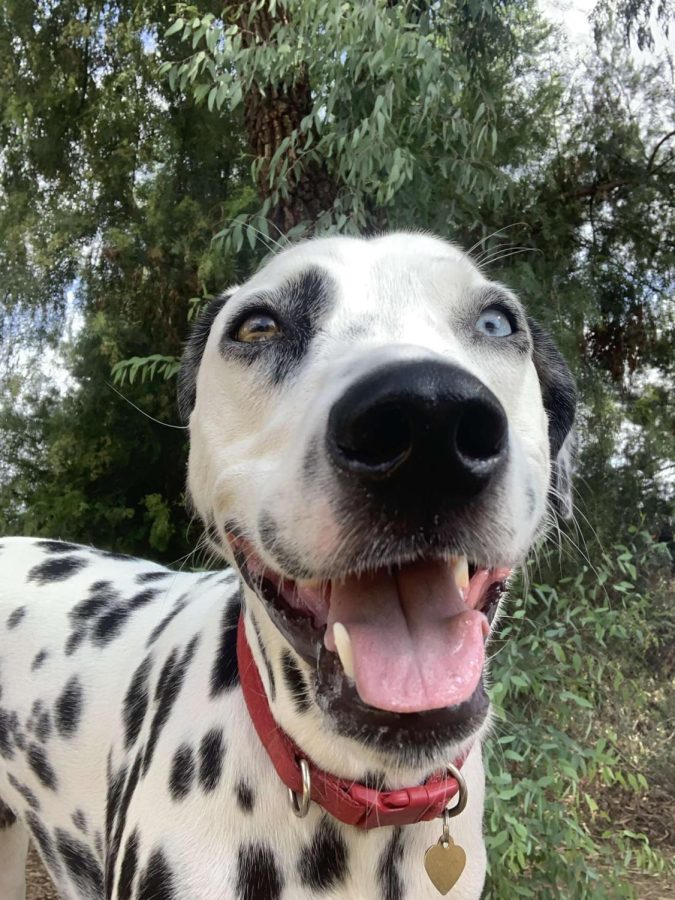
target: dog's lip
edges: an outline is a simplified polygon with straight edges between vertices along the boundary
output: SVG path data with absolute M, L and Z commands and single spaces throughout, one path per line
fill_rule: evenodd
M 341 571 L 333 576 L 325 576 L 313 578 L 293 578 L 263 560 L 251 541 L 239 535 L 228 534 L 227 538 L 238 566 L 247 577 L 247 581 L 257 594 L 264 582 L 273 587 L 282 606 L 291 614 L 299 615 L 311 621 L 317 634 L 323 634 L 327 624 L 332 586 L 335 582 L 344 582 L 351 577 L 368 577 L 375 570 L 363 569 L 353 572 Z M 499 585 L 501 594 L 513 569 L 512 565 L 484 565 L 470 561 L 458 554 L 448 553 L 429 557 L 384 561 L 377 569 L 394 569 L 425 560 L 445 560 L 457 566 L 460 560 L 464 560 L 468 568 L 465 581 L 458 576 L 458 585 L 468 608 L 491 613 L 491 621 L 494 616 L 493 604 L 494 600 L 489 589 Z M 313 602 L 307 602 L 310 596 Z
M 483 671 L 483 646 L 511 567 L 473 566 L 470 579 L 465 558 L 450 557 L 382 567 L 374 572 L 330 579 L 294 581 L 263 561 L 250 541 L 238 535 L 230 538 L 236 562 L 249 586 L 260 597 L 276 626 L 307 663 L 316 667 L 327 650 L 356 687 L 363 701 L 377 709 L 400 713 L 415 713 L 462 704 L 476 687 Z M 430 594 L 417 586 L 429 578 L 437 587 Z M 348 629 L 336 620 L 344 616 Z M 397 592 L 403 602 L 403 608 L 398 607 Z M 387 639 L 396 650 L 390 654 Z M 388 601 L 380 595 L 389 592 Z M 405 656 L 408 669 L 401 660 Z

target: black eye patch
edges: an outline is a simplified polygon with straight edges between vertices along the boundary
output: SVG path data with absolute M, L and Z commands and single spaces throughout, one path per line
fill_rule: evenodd
M 178 405 L 181 418 L 184 423 L 188 421 L 195 404 L 196 396 L 196 378 L 199 367 L 213 322 L 231 295 L 223 294 L 208 305 L 192 328 L 182 356 L 181 367 L 178 378 Z
M 239 310 L 232 322 L 227 325 L 220 342 L 220 353 L 226 359 L 233 359 L 248 365 L 254 365 L 262 367 L 272 382 L 278 384 L 290 376 L 304 358 L 321 322 L 334 302 L 336 292 L 328 275 L 314 266 L 273 291 L 255 295 L 248 300 L 243 310 Z M 237 330 L 243 319 L 253 314 L 272 316 L 279 327 L 279 335 L 272 340 L 264 341 L 244 342 L 236 340 Z

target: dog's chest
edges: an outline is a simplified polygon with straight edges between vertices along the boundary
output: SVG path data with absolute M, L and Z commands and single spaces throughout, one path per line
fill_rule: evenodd
M 423 900 L 437 896 L 423 869 L 424 850 L 439 837 L 438 823 L 363 832 L 338 824 L 313 804 L 305 820 L 293 817 L 287 795 L 252 727 L 240 689 L 235 646 L 239 612 L 237 579 L 222 575 L 179 575 L 138 561 L 114 560 L 83 548 L 50 550 L 50 543 L 18 541 L 0 593 L 0 624 L 7 633 L 2 645 L 0 795 L 29 829 L 64 898 L 101 897 L 168 900 L 309 900 L 320 896 L 337 900 Z M 451 897 L 478 896 L 461 890 Z
M 123 882 L 124 861 L 134 833 L 143 849 L 137 861 L 138 884 L 155 870 L 176 890 L 176 897 L 200 900 L 316 900 L 317 896 L 340 900 L 423 900 L 438 896 L 428 880 L 423 867 L 424 850 L 440 836 L 440 822 L 405 828 L 382 828 L 366 832 L 342 825 L 313 804 L 304 820 L 293 816 L 286 787 L 281 783 L 250 722 L 240 688 L 236 688 L 211 701 L 200 714 L 178 716 L 167 724 L 162 744 L 127 809 L 123 814 L 125 824 L 118 843 L 113 825 L 111 841 L 116 884 Z M 135 753 L 118 755 L 118 765 L 127 772 L 135 770 Z M 219 739 L 207 748 L 207 737 L 222 726 Z M 183 774 L 177 777 L 178 760 Z
M 171 806 L 127 829 L 125 839 L 136 830 L 146 850 L 138 862 L 139 884 L 144 884 L 152 870 L 162 872 L 160 886 L 171 885 L 176 897 L 206 900 L 315 900 L 320 896 L 336 900 L 431 900 L 438 897 L 423 868 L 424 851 L 441 831 L 436 823 L 404 828 L 384 828 L 366 832 L 341 825 L 313 805 L 305 819 L 297 820 L 291 812 L 286 791 L 265 761 L 249 748 L 244 775 L 233 767 L 224 774 L 220 788 L 208 800 L 197 787 L 194 797 L 187 797 L 179 810 Z M 164 824 L 168 815 L 181 818 L 169 831 Z M 138 795 L 138 808 L 148 809 L 142 794 Z M 452 893 L 455 899 L 476 894 Z M 246 791 L 242 793 L 241 778 L 245 777 Z M 242 725 L 234 715 L 231 726 Z M 133 805 L 128 816 L 134 819 Z

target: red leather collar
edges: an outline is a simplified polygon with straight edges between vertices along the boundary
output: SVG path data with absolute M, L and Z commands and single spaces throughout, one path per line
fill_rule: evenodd
M 286 786 L 298 794 L 302 794 L 302 777 L 298 762 L 302 757 L 307 761 L 311 776 L 311 799 L 341 822 L 364 829 L 385 826 L 409 825 L 438 818 L 460 789 L 456 779 L 444 773 L 435 773 L 422 785 L 388 791 L 380 791 L 332 775 L 318 768 L 278 725 L 273 717 L 258 670 L 246 637 L 243 614 L 239 619 L 237 641 L 237 654 L 240 679 L 246 704 L 257 734 L 266 750 L 279 777 Z M 464 759 L 454 761 L 457 768 L 461 768 Z

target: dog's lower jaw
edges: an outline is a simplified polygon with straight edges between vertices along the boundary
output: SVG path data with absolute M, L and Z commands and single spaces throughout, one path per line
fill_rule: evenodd
M 414 743 L 406 738 L 405 729 L 401 729 L 392 741 L 376 742 L 369 731 L 361 740 L 355 728 L 349 735 L 341 725 L 339 717 L 326 712 L 321 698 L 317 696 L 317 670 L 299 656 L 271 620 L 265 605 L 250 587 L 244 585 L 246 635 L 264 686 L 272 713 L 278 724 L 317 766 L 341 778 L 359 781 L 375 777 L 391 789 L 422 783 L 429 775 L 443 768 L 446 763 L 465 756 L 479 740 L 487 727 L 487 701 L 481 685 L 479 702 L 480 708 L 473 722 L 467 720 L 465 732 L 455 739 L 440 742 L 439 734 L 430 729 L 427 742 L 416 736 Z

